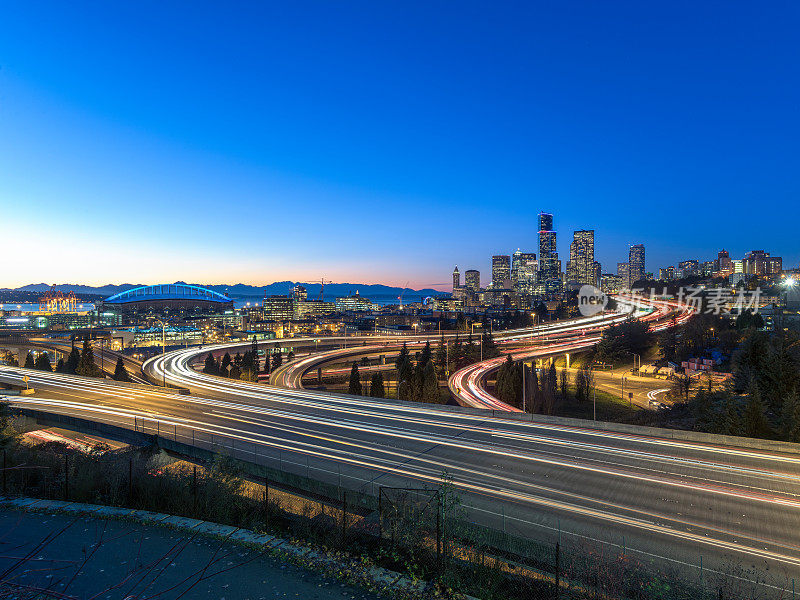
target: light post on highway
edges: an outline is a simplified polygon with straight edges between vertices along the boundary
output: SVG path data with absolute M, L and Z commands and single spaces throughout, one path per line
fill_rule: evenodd
M 162 328 L 162 358 L 165 354 L 165 333 L 166 323 L 161 320 L 156 320 L 156 322 L 161 324 Z M 166 366 L 164 363 L 162 366 L 163 383 L 163 387 L 166 387 L 166 383 L 165 379 L 166 375 Z
M 634 356 L 634 369 L 638 375 L 641 368 L 641 356 L 638 354 L 630 351 L 628 352 Z M 638 358 L 638 361 L 639 367 L 637 370 L 636 365 L 636 358 Z
M 480 344 L 480 360 L 482 363 L 483 359 L 483 331 L 481 331 Z M 474 321 L 471 325 L 471 334 L 474 335 L 474 328 L 476 324 L 483 325 L 480 323 L 474 323 Z
M 522 362 L 522 405 L 523 403 L 522 410 L 524 414 L 526 411 L 526 382 L 525 371 L 526 365 L 524 359 Z

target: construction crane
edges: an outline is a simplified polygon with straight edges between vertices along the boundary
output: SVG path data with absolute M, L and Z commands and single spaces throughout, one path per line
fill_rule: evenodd
M 297 282 L 304 284 L 313 284 L 320 283 L 320 290 L 318 296 L 318 301 L 323 301 L 324 287 L 326 281 L 323 276 L 319 281 L 320 282 L 315 281 L 311 281 Z M 334 283 L 330 280 L 328 280 L 327 283 Z
M 76 307 L 77 301 L 74 291 L 70 291 L 68 295 L 65 295 L 53 285 L 48 293 L 39 298 L 40 308 L 44 305 L 46 312 L 74 312 Z
M 403 308 L 403 296 L 410 282 L 411 281 L 407 281 L 407 282 L 401 291 L 399 296 L 398 297 L 400 310 L 404 309 Z

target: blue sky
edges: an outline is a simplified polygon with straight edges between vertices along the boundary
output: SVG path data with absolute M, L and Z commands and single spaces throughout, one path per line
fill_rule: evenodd
M 395 283 L 422 286 L 447 282 L 454 264 L 488 273 L 490 254 L 536 249 L 536 214 L 553 212 L 563 259 L 574 229 L 596 228 L 596 254 L 607 272 L 626 257 L 628 244 L 645 243 L 649 270 L 688 258 L 711 258 L 724 246 L 737 258 L 757 247 L 784 257 L 784 266 L 796 267 L 800 258 L 793 229 L 798 219 L 800 114 L 800 5 L 795 3 L 707 2 L 503 2 L 135 3 L 40 3 L 5 6 L 0 24 L 0 203 L 6 252 L 0 253 L 0 287 L 37 282 L 119 283 L 176 280 L 259 284 L 281 279 Z

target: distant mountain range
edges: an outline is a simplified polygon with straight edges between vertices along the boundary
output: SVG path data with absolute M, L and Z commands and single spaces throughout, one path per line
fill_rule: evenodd
M 414 301 L 422 297 L 443 295 L 443 292 L 428 288 L 419 290 L 375 284 L 337 283 L 326 283 L 324 287 L 325 300 L 331 301 L 335 298 L 354 294 L 358 291 L 360 295 L 373 300 L 389 301 L 397 298 L 402 293 L 405 301 Z M 233 299 L 242 299 L 261 298 L 265 295 L 288 295 L 297 282 L 282 281 L 263 286 L 255 286 L 243 284 L 225 285 L 191 284 L 207 288 L 227 295 Z M 59 284 L 54 287 L 63 292 L 73 291 L 77 294 L 94 294 L 107 297 L 144 284 L 126 284 L 117 285 L 111 284 L 96 287 L 77 284 Z M 9 291 L 42 292 L 49 291 L 52 286 L 44 283 L 23 286 Z M 319 296 L 321 284 L 303 283 L 307 290 L 309 299 L 315 299 Z M 180 281 L 173 283 L 186 284 Z

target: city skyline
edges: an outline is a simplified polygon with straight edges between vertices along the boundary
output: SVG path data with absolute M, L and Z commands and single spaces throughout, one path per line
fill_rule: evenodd
M 596 260 L 608 266 L 624 259 L 628 244 L 645 243 L 650 270 L 725 248 L 738 257 L 755 248 L 769 248 L 791 268 L 800 258 L 789 233 L 754 227 L 746 215 L 767 202 L 789 221 L 800 215 L 794 147 L 800 124 L 795 108 L 800 95 L 794 64 L 796 15 L 791 8 L 728 5 L 722 22 L 716 8 L 691 5 L 602 7 L 583 2 L 581 11 L 559 6 L 465 7 L 456 15 L 442 6 L 337 8 L 247 7 L 222 18 L 212 10 L 185 11 L 155 6 L 151 12 L 113 5 L 87 16 L 52 2 L 43 13 L 10 6 L 4 14 L 0 69 L 0 204 L 8 222 L 30 225 L 4 231 L 12 252 L 0 259 L 4 287 L 56 280 L 92 284 L 186 280 L 256 283 L 288 279 L 319 279 L 427 287 L 446 282 L 445 274 L 457 263 L 489 271 L 484 257 L 537 248 L 537 213 L 543 210 L 556 214 L 559 256 L 567 258 L 572 230 L 595 229 Z M 460 235 L 444 244 L 443 214 L 467 226 L 480 223 L 480 235 Z M 65 248 L 93 258 L 63 260 Z M 180 30 L 160 25 L 183 20 Z

